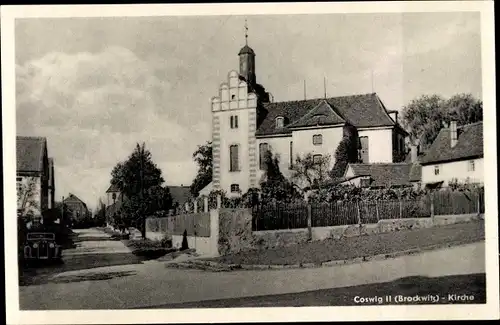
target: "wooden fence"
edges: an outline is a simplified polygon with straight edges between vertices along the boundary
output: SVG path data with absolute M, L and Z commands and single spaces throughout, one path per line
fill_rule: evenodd
M 254 231 L 259 230 L 271 230 L 305 228 L 309 227 L 308 221 L 312 227 L 319 227 L 377 223 L 381 219 L 427 218 L 436 215 L 450 215 L 484 213 L 484 192 L 436 192 L 416 199 L 406 200 L 360 201 L 354 202 L 344 201 L 324 203 L 315 203 L 309 204 L 305 203 L 289 205 L 285 204 L 276 204 L 255 206 L 252 211 L 253 217 L 252 227 Z

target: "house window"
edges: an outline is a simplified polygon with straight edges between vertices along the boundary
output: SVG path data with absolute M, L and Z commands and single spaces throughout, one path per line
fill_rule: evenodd
M 230 171 L 239 171 L 238 150 L 238 145 L 231 145 L 230 148 Z
M 316 134 L 318 135 L 313 135 L 313 145 L 321 145 L 322 143 L 322 135 L 320 134 Z
M 361 178 L 360 181 L 360 187 L 369 187 L 370 185 L 370 178 Z
M 361 136 L 363 137 L 359 137 L 360 145 L 360 150 L 359 154 L 360 162 L 363 163 L 369 163 L 369 144 L 368 137 L 366 136 Z
M 468 171 L 472 171 L 471 172 L 475 171 L 475 162 L 476 161 L 472 160 L 470 162 L 469 160 L 468 167 Z
M 439 175 L 440 171 L 440 166 L 438 165 L 437 164 L 434 168 L 434 173 L 435 175 Z
M 268 150 L 268 144 L 266 143 L 261 143 L 259 146 L 259 162 L 260 168 L 261 170 L 265 170 L 266 167 L 265 156 Z
M 230 188 L 232 193 L 236 193 L 240 191 L 239 186 L 238 184 L 231 184 L 231 188 Z
M 230 116 L 230 127 L 231 129 L 235 129 L 238 128 L 238 116 Z
M 294 142 L 290 141 L 289 154 L 290 158 L 289 159 L 289 168 L 291 169 L 293 165 L 293 143 Z
M 284 126 L 284 117 L 277 117 L 276 120 L 276 128 L 283 128 Z
M 322 156 L 321 154 L 315 154 L 317 155 L 313 155 L 313 164 L 319 164 L 321 162 Z

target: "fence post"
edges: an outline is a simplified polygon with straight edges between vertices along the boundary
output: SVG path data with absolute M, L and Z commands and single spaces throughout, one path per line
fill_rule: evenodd
M 378 201 L 375 201 L 376 212 L 377 222 L 380 220 L 379 215 Z
M 399 212 L 400 218 L 401 219 L 404 217 L 402 216 L 403 212 L 403 201 L 401 198 L 399 201 L 399 208 L 400 214 Z
M 478 190 L 477 195 L 477 211 L 478 217 L 481 213 L 481 194 Z
M 434 196 L 432 192 L 429 194 L 430 200 L 430 211 L 432 223 L 434 224 L 435 219 L 434 202 Z
M 194 213 L 197 213 L 198 211 L 198 201 L 196 200 L 194 200 L 193 204 L 194 202 Z
M 219 195 L 221 194 L 217 195 L 217 209 L 221 209 L 222 201 L 221 195 Z
M 356 201 L 357 214 L 358 224 L 361 225 L 361 219 L 360 214 L 359 201 Z
M 312 240 L 312 207 L 310 203 L 308 204 L 307 205 L 307 217 L 308 235 L 308 240 Z
M 189 202 L 187 202 L 186 201 L 185 206 L 186 213 L 189 213 Z

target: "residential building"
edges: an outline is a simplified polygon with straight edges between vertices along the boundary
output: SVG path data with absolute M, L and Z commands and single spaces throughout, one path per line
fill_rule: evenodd
M 43 222 L 42 215 L 45 211 L 54 206 L 54 195 L 55 191 L 53 159 L 49 158 L 47 147 L 47 139 L 43 137 L 16 136 L 16 182 L 18 198 L 17 203 L 18 213 L 31 216 L 37 220 Z
M 223 190 L 230 195 L 238 195 L 253 187 L 258 187 L 264 172 L 263 158 L 268 149 L 280 158 L 280 170 L 286 177 L 290 176 L 290 169 L 297 156 L 303 156 L 310 153 L 316 158 L 327 155 L 331 157 L 329 168 L 333 167 L 335 161 L 334 152 L 344 136 L 354 135 L 359 144 L 360 160 L 364 163 L 394 163 L 406 153 L 405 144 L 406 133 L 398 122 L 396 111 L 388 111 L 376 93 L 309 99 L 281 102 L 274 102 L 273 97 L 264 87 L 256 82 L 255 52 L 246 44 L 238 53 L 240 65 L 239 71 L 229 71 L 227 80 L 220 85 L 218 96 L 211 98 L 212 121 L 213 175 L 212 183 L 206 187 L 215 190 Z
M 483 123 L 479 122 L 461 126 L 457 126 L 456 121 L 451 121 L 447 127 L 442 128 L 436 138 L 423 158 L 421 162 L 422 168 L 422 184 L 427 187 L 447 187 L 450 181 L 456 180 L 460 182 L 479 183 L 484 183 L 483 130 Z
M 349 164 L 344 175 L 345 181 L 341 184 L 348 184 L 366 188 L 404 187 L 408 187 L 413 186 L 410 177 L 413 165 L 412 163 L 375 163 L 373 164 Z
M 65 208 L 67 208 L 70 212 L 71 210 L 71 218 L 76 221 L 86 217 L 89 216 L 89 211 L 86 204 L 79 198 L 75 195 L 69 192 L 69 196 L 64 199 L 63 201 Z

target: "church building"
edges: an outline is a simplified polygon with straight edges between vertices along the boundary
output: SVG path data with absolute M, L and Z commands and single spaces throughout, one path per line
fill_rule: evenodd
M 212 190 L 223 190 L 229 195 L 237 195 L 247 192 L 249 188 L 259 187 L 259 181 L 264 173 L 263 158 L 267 150 L 280 157 L 280 170 L 286 177 L 290 177 L 290 169 L 297 156 L 302 156 L 311 153 L 315 159 L 328 154 L 331 158 L 331 168 L 335 162 L 335 150 L 344 136 L 353 129 L 358 137 L 360 162 L 369 164 L 397 162 L 406 153 L 405 140 L 407 134 L 398 122 L 397 111 L 388 111 L 376 93 L 360 94 L 337 97 L 275 102 L 263 86 L 257 83 L 256 54 L 247 44 L 239 52 L 239 71 L 234 70 L 229 72 L 226 80 L 219 86 L 219 94 L 211 99 L 212 122 L 213 170 L 213 181 L 199 194 L 206 194 Z

